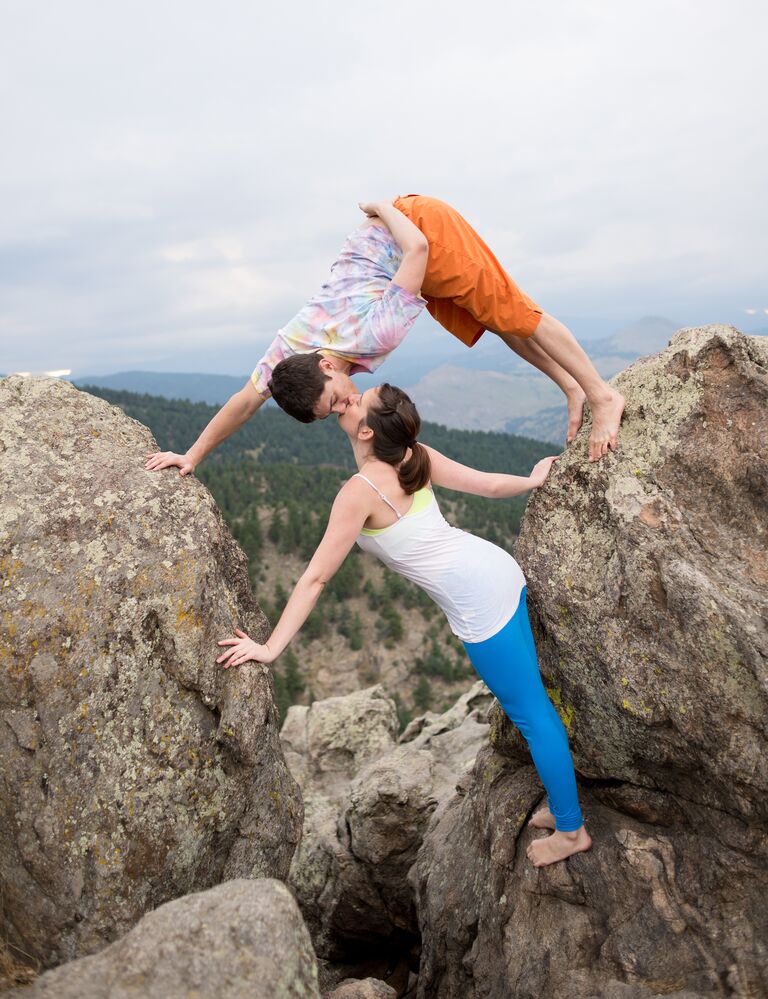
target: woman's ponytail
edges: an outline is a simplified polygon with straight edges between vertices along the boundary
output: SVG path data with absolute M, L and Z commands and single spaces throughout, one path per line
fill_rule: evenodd
M 428 452 L 417 440 L 421 427 L 421 420 L 414 404 L 404 391 L 385 382 L 380 386 L 377 403 L 371 406 L 367 415 L 366 423 L 373 431 L 373 452 L 375 457 L 396 468 L 400 485 L 407 494 L 412 494 L 429 483 L 431 476 L 431 465 Z
M 398 467 L 397 471 L 400 484 L 404 491 L 409 495 L 414 493 L 428 484 L 431 477 L 431 464 L 428 452 L 418 441 L 414 441 L 409 458 Z

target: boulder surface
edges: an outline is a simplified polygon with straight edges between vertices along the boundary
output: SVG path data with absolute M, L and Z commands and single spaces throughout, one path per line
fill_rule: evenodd
M 181 479 L 176 471 L 144 472 L 145 455 L 156 448 L 149 431 L 114 407 L 59 380 L 10 377 L 0 381 L 0 801 L 0 903 L 9 944 L 47 966 L 99 949 L 131 928 L 145 912 L 170 899 L 237 877 L 286 876 L 302 824 L 300 793 L 283 760 L 270 671 L 262 665 L 227 671 L 216 665 L 217 641 L 238 626 L 263 641 L 269 627 L 250 591 L 245 560 L 207 490 L 192 477 Z
M 283 883 L 271 879 L 249 880 L 239 879 L 168 903 L 143 917 L 128 934 L 95 955 L 75 960 L 46 973 L 34 985 L 8 993 L 16 999 L 169 999 L 176 996 L 203 999 L 319 999 L 317 966 L 309 935 L 293 897 Z

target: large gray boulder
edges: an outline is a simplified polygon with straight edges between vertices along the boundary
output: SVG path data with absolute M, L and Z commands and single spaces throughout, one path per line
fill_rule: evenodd
M 47 972 L 34 985 L 9 993 L 16 999 L 182 999 L 320 999 L 316 961 L 309 936 L 291 892 L 278 880 L 235 880 L 166 904 L 145 916 L 129 933 L 100 952 Z
M 144 457 L 155 447 L 149 431 L 112 406 L 61 381 L 12 377 L 0 381 L 0 734 L 0 902 L 8 943 L 47 966 L 97 950 L 128 930 L 147 911 L 168 900 L 234 877 L 286 876 L 302 823 L 300 793 L 283 760 L 269 669 L 254 664 L 226 672 L 216 665 L 217 640 L 239 625 L 258 640 L 266 638 L 268 625 L 250 591 L 244 555 L 231 537 L 208 491 L 193 478 L 180 479 L 176 471 L 144 472 Z
M 568 449 L 544 489 L 536 491 L 528 505 L 516 554 L 526 574 L 542 670 L 565 718 L 578 770 L 594 778 L 617 778 L 646 786 L 673 790 L 687 798 L 749 819 L 768 817 L 768 338 L 744 336 L 731 328 L 714 326 L 680 331 L 661 354 L 634 363 L 614 381 L 628 399 L 618 452 L 592 466 L 584 461 L 584 446 Z

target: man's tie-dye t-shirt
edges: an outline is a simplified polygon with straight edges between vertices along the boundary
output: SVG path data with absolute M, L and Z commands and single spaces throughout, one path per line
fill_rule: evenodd
M 277 335 L 251 376 L 254 387 L 261 395 L 270 396 L 269 384 L 274 367 L 288 355 L 320 349 L 353 363 L 350 373 L 373 372 L 401 342 L 425 305 L 425 299 L 391 283 L 402 259 L 402 252 L 388 230 L 382 226 L 373 224 L 360 227 L 348 237 L 332 269 L 328 280 L 321 289 Z

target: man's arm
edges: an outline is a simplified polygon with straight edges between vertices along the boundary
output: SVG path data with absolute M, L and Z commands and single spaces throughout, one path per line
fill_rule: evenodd
M 389 229 L 393 237 L 403 252 L 403 257 L 399 267 L 393 278 L 393 283 L 415 295 L 420 293 L 428 260 L 429 244 L 423 233 L 401 212 L 390 202 L 359 203 L 360 208 L 370 217 L 378 217 Z
M 157 452 L 148 456 L 145 466 L 145 470 L 157 470 L 174 466 L 179 467 L 181 477 L 191 473 L 200 462 L 223 441 L 229 437 L 245 423 L 264 403 L 267 397 L 258 392 L 250 379 L 242 389 L 233 395 L 216 414 L 202 432 L 197 440 L 183 456 L 172 452 Z

